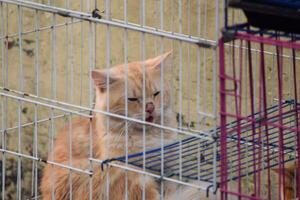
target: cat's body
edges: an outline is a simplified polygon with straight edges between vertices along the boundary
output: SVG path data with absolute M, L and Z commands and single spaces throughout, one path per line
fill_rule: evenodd
M 70 195 L 70 180 L 72 184 L 72 199 L 89 199 L 90 189 L 89 175 L 76 172 L 72 172 L 71 178 L 69 175 L 69 170 L 59 167 L 52 167 L 51 165 L 47 165 L 44 172 L 41 189 L 44 199 L 51 199 L 53 187 L 55 199 L 69 199 Z M 121 169 L 105 167 L 102 172 L 100 165 L 93 165 L 92 188 L 92 195 L 93 199 L 106 199 L 107 196 L 110 199 L 124 199 L 125 181 L 125 173 Z M 74 120 L 72 127 L 72 166 L 81 169 L 89 169 L 89 139 L 90 123 L 88 119 L 81 118 L 81 119 Z M 68 128 L 67 128 L 59 134 L 57 138 L 54 150 L 54 161 L 66 165 L 70 165 L 69 150 Z M 142 190 L 140 186 L 142 182 L 142 178 L 136 173 L 128 171 L 128 194 L 129 199 L 139 199 L 134 197 L 141 194 Z M 111 152 L 97 150 L 104 148 L 96 141 L 105 141 L 94 130 L 93 135 L 93 157 L 99 159 L 112 158 L 110 157 L 105 157 L 105 153 L 114 157 L 113 154 L 119 155 L 121 151 L 116 151 L 112 150 Z M 157 199 L 158 192 L 156 183 L 153 179 L 146 178 L 146 197 L 150 199 Z M 106 191 L 107 187 L 106 183 L 107 179 L 106 175 L 109 176 L 110 191 L 107 195 Z M 93 126 L 96 124 L 92 121 Z
M 85 169 L 89 169 L 89 157 L 102 160 L 125 155 L 125 133 L 126 127 L 125 120 L 106 116 L 95 112 L 92 120 L 81 118 L 72 121 L 72 126 L 67 125 L 65 129 L 58 133 L 53 152 L 49 153 L 48 160 L 54 160 L 55 162 L 67 165 L 71 165 L 76 168 Z M 145 62 L 136 62 L 128 64 L 128 101 L 128 116 L 134 118 L 141 120 L 143 119 L 143 112 L 145 108 L 145 121 L 161 124 L 161 102 L 163 102 L 163 112 L 164 110 L 163 122 L 165 126 L 176 127 L 176 119 L 170 107 L 170 94 L 168 82 L 164 82 L 164 88 L 161 92 L 160 85 L 160 73 L 163 61 L 165 66 L 170 65 L 170 52 L 154 58 L 146 60 Z M 43 199 L 50 199 L 54 195 L 55 199 L 69 199 L 70 195 L 75 199 L 89 199 L 90 191 L 90 185 L 92 185 L 92 195 L 93 199 L 124 199 L 125 195 L 125 174 L 124 170 L 114 167 L 106 168 L 102 171 L 99 165 L 94 164 L 92 169 L 93 175 L 90 182 L 89 176 L 85 174 L 73 171 L 70 177 L 68 169 L 57 167 L 47 164 L 43 173 L 41 188 Z M 109 71 L 93 71 L 92 74 L 96 89 L 96 94 L 95 109 L 106 110 L 116 114 L 125 115 L 125 96 L 124 87 L 125 67 L 121 65 L 110 69 Z M 129 121 L 127 122 L 128 131 L 128 154 L 143 151 L 143 144 L 145 143 L 147 149 L 159 146 L 161 139 L 161 130 L 150 126 L 145 126 L 145 138 L 143 138 L 143 125 Z M 143 183 L 145 183 L 144 191 L 146 199 L 159 199 L 159 190 L 157 182 L 152 178 L 131 171 L 127 171 L 127 189 L 128 199 L 142 199 L 143 187 Z M 175 141 L 177 137 L 175 133 L 164 131 L 164 143 L 166 144 Z M 143 89 L 143 69 L 145 69 L 145 104 L 142 103 Z M 91 142 L 93 155 L 91 156 L 89 152 Z M 72 150 L 70 156 L 70 137 L 72 142 Z M 109 82 L 107 78 L 108 73 L 110 77 Z M 91 133 L 92 137 L 90 142 L 89 138 Z M 167 187 L 166 191 L 171 191 Z M 163 100 L 160 99 L 163 94 Z

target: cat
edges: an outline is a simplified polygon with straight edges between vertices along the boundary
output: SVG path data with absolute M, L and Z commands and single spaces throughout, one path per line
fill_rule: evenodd
M 299 173 L 298 163 L 296 162 L 289 162 L 284 165 L 284 187 L 283 189 L 283 184 L 279 185 L 281 192 L 282 196 L 284 193 L 285 197 L 286 198 L 281 197 L 281 199 L 290 200 L 300 199 L 297 196 L 297 192 L 298 192 L 297 188 L 297 184 L 295 186 L 295 181 L 297 182 Z M 278 168 L 274 168 L 273 171 L 278 175 L 279 175 L 280 169 Z M 295 196 L 296 194 L 296 198 Z
M 92 133 L 92 142 L 93 158 L 103 160 L 117 157 L 125 155 L 125 120 L 113 117 L 109 117 L 95 112 L 94 111 L 92 121 L 86 118 L 82 118 L 74 119 L 70 131 L 68 126 L 58 133 L 55 143 L 53 151 L 49 153 L 48 160 L 52 160 L 58 163 L 68 165 L 70 164 L 69 139 L 69 133 L 71 134 L 72 142 L 72 166 L 78 168 L 85 169 L 89 169 L 89 138 L 90 130 Z M 172 66 L 171 57 L 172 50 L 156 57 L 142 61 L 132 62 L 127 64 L 128 90 L 128 117 L 143 120 L 143 111 L 145 111 L 145 121 L 158 124 L 159 125 L 163 116 L 164 125 L 170 127 L 177 127 L 176 117 L 171 108 L 171 98 L 169 81 L 164 81 L 163 88 L 161 91 L 160 79 L 162 67 L 166 75 Z M 93 70 L 91 73 L 95 88 L 95 109 L 106 111 L 107 107 L 109 112 L 125 116 L 125 89 L 124 78 L 126 73 L 124 64 L 113 67 L 108 70 Z M 54 166 L 47 164 L 43 172 L 41 184 L 41 190 L 43 199 L 51 199 L 52 195 L 57 199 L 69 199 L 71 189 L 73 199 L 89 199 L 89 176 L 84 174 L 73 171 L 70 177 L 68 169 Z M 99 165 L 93 165 L 92 188 L 92 195 L 93 199 L 124 199 L 125 191 L 125 174 L 124 170 L 114 167 L 106 168 L 102 171 Z M 160 198 L 158 184 L 153 178 L 136 173 L 131 171 L 127 171 L 127 183 L 128 199 L 142 199 L 143 187 L 143 181 L 145 185 L 144 193 L 147 200 L 156 200 Z M 128 154 L 143 151 L 143 125 L 128 121 Z M 155 128 L 150 126 L 146 126 L 146 130 L 145 139 L 147 148 L 159 147 L 161 140 L 161 129 Z M 165 144 L 174 142 L 177 138 L 176 133 L 165 130 L 163 134 Z M 146 78 L 145 83 L 145 108 L 143 108 L 143 70 Z M 166 196 L 171 193 L 171 189 L 166 188 Z M 161 101 L 163 93 L 163 108 L 161 108 Z M 109 128 L 106 128 L 106 124 L 109 119 Z M 106 181 L 109 175 L 109 187 Z M 164 116 L 161 115 L 161 109 L 163 109 Z M 70 178 L 73 186 L 70 187 Z M 110 192 L 106 192 L 108 187 Z M 109 80 L 106 78 L 109 74 Z

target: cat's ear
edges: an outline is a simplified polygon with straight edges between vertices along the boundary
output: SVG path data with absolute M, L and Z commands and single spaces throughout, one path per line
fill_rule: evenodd
M 92 70 L 91 73 L 92 78 L 94 82 L 95 87 L 100 89 L 101 92 L 104 92 L 106 90 L 107 86 L 112 84 L 118 81 L 118 78 L 114 75 L 108 71 L 106 70 Z M 109 79 L 107 78 L 109 75 Z
M 155 70 L 159 70 L 163 67 L 165 69 L 171 68 L 172 64 L 172 50 L 171 50 L 167 52 L 154 58 L 150 59 L 147 60 L 146 63 L 151 69 Z

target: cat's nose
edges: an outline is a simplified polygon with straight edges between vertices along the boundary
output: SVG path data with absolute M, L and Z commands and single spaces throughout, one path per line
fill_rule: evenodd
M 154 104 L 152 102 L 148 102 L 147 104 L 146 102 L 146 112 L 151 114 L 154 110 L 155 108 Z

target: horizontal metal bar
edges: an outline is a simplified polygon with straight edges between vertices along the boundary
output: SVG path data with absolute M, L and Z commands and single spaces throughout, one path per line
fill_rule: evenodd
M 74 171 L 82 173 L 89 175 L 93 175 L 93 173 L 87 170 L 81 170 L 83 169 L 73 167 L 59 163 L 48 160 L 44 160 L 40 158 L 24 154 L 8 150 L 0 148 L 0 152 L 9 154 L 14 156 L 21 157 L 33 160 L 44 163 L 53 165 L 64 168 Z
M 92 22 L 106 24 L 122 28 L 139 31 L 159 36 L 162 36 L 170 39 L 174 39 L 188 42 L 200 45 L 201 41 L 203 41 L 203 45 L 207 46 L 206 43 L 208 43 L 214 47 L 211 48 L 216 48 L 217 44 L 217 41 L 194 37 L 187 35 L 170 32 L 147 26 L 143 26 L 136 24 L 123 21 L 115 19 L 110 20 L 98 19 L 92 17 L 91 14 L 82 12 L 73 11 L 46 5 L 33 2 L 16 0 L 0 0 L 0 2 L 8 3 L 17 5 L 21 5 L 28 8 L 35 9 L 58 14 L 65 16 L 65 14 L 70 12 L 76 14 L 76 16 L 71 15 L 68 17 L 72 17 L 81 19 L 73 23 L 77 23 L 83 20 L 94 21 Z M 264 50 L 263 53 L 276 56 L 277 53 Z M 18 33 L 0 37 L 0 39 L 7 37 L 13 37 L 18 36 Z M 24 34 L 29 34 L 38 30 L 32 30 L 21 33 Z M 45 27 L 39 29 L 41 30 L 46 30 L 51 28 L 53 26 L 49 26 Z M 59 27 L 66 25 L 66 23 L 62 23 L 60 24 L 54 26 Z M 251 51 L 260 52 L 260 50 L 258 49 L 251 48 Z M 291 56 L 284 54 L 281 57 L 290 58 Z M 226 43 L 225 46 L 234 46 L 232 44 Z M 234 45 L 235 49 L 240 47 L 238 45 Z M 296 60 L 300 60 L 300 57 L 296 57 Z M 242 47 L 242 49 L 249 49 L 246 47 Z M 113 24 L 108 23 L 112 22 Z M 118 23 L 114 24 L 113 22 Z
M 225 43 L 226 48 L 227 47 L 242 48 L 243 50 L 247 50 L 250 49 L 246 46 L 245 45 L 241 47 L 238 45 L 237 44 L 233 45 L 230 43 Z M 263 51 L 262 51 L 264 54 L 269 55 L 277 56 L 277 53 L 276 52 L 272 52 L 265 50 Z M 250 48 L 251 51 L 255 52 L 260 53 L 261 51 L 261 49 Z M 293 57 L 291 55 L 281 54 L 283 55 L 279 55 L 284 58 L 289 58 L 289 59 Z M 296 60 L 300 60 L 300 57 L 298 56 L 295 57 Z
M 155 178 L 160 179 L 167 181 L 174 182 L 172 183 L 177 183 L 183 185 L 193 187 L 202 190 L 207 190 L 207 187 L 197 185 L 189 183 L 174 179 L 162 176 L 146 171 L 140 170 L 142 169 L 137 169 L 132 167 L 123 165 L 116 162 L 105 162 L 102 160 L 91 158 L 88 159 L 91 161 L 100 164 L 104 164 L 115 167 L 130 171 L 139 173 L 140 174 L 148 175 Z
M 170 178 L 165 177 L 149 172 L 134 168 L 130 166 L 126 166 L 113 162 L 105 162 L 105 164 L 103 160 L 101 160 L 93 158 L 89 158 L 90 161 L 100 164 L 104 164 L 130 171 L 140 173 L 138 174 L 143 174 L 148 175 L 155 178 L 180 184 L 187 186 L 190 186 L 201 190 L 205 190 L 206 192 L 207 187 L 200 186 L 193 184 L 185 182 Z M 0 148 L 0 152 L 9 154 L 15 156 L 33 160 L 44 163 L 53 165 L 59 167 L 68 169 L 76 172 L 83 173 L 89 175 L 93 175 L 93 172 L 86 170 L 81 169 L 55 162 L 48 160 L 44 160 L 40 158 L 20 153 L 4 149 Z
M 56 24 L 57 25 L 41 26 L 40 28 L 36 29 L 29 30 L 21 32 L 21 35 L 27 35 L 31 33 L 45 31 L 50 29 L 54 27 L 54 28 L 58 28 L 74 24 L 81 22 L 83 21 L 81 20 L 75 20 L 72 22 L 67 22 Z M 11 38 L 20 36 L 19 35 L 19 33 L 14 33 L 12 34 L 0 36 L 0 39 Z
M 235 36 L 235 38 L 240 39 L 257 43 L 261 43 L 269 45 L 277 46 L 285 48 L 293 48 L 297 50 L 300 50 L 300 43 L 295 42 L 291 41 L 287 41 L 279 40 L 273 38 L 269 38 L 261 36 L 255 36 L 251 34 L 245 33 L 236 33 Z
M 197 114 L 204 117 L 208 117 L 212 119 L 216 119 L 217 117 L 217 116 L 212 114 L 200 111 L 198 111 Z
M 35 9 L 58 14 L 65 16 L 65 13 L 69 13 L 71 11 L 78 16 L 76 17 L 71 15 L 68 17 L 72 17 L 81 19 L 73 22 L 76 23 L 83 21 L 81 20 L 86 20 L 110 25 L 127 29 L 139 31 L 155 35 L 162 36 L 167 38 L 179 40 L 188 42 L 200 45 L 201 41 L 204 41 L 203 45 L 207 47 L 206 42 L 207 42 L 213 46 L 212 48 L 216 48 L 217 44 L 217 41 L 194 37 L 192 36 L 181 34 L 170 32 L 147 26 L 144 26 L 115 19 L 110 20 L 98 19 L 92 17 L 91 14 L 82 12 L 73 11 L 46 5 L 33 2 L 16 0 L 15 1 L 11 0 L 0 0 L 0 2 L 3 2 L 17 5 L 21 5 L 28 8 Z M 277 53 L 264 50 L 263 53 L 276 56 Z M 0 37 L 0 39 L 7 37 L 13 37 L 18 36 L 18 33 Z M 66 23 L 62 23 L 54 26 L 59 27 L 70 24 L 70 22 Z M 52 28 L 52 26 L 47 26 L 39 29 L 40 30 L 46 30 Z M 28 34 L 39 30 L 31 30 L 21 33 L 24 34 Z M 260 52 L 260 50 L 258 49 L 251 48 L 251 51 Z M 283 54 L 281 57 L 290 58 L 291 56 Z M 226 43 L 225 46 L 234 46 L 232 44 Z M 240 47 L 238 45 L 234 45 L 235 49 Z M 246 47 L 242 47 L 242 49 L 249 49 Z M 300 57 L 296 57 L 297 60 L 300 60 Z M 108 23 L 112 21 L 112 24 Z M 41 10 L 40 6 L 43 8 Z M 114 24 L 114 22 L 118 24 Z M 62 10 L 62 12 L 59 11 Z
M 16 129 L 19 129 L 20 127 L 24 128 L 35 124 L 38 124 L 53 120 L 53 119 L 57 119 L 65 117 L 71 115 L 71 113 L 67 113 L 65 114 L 57 115 L 53 117 L 50 118 L 50 117 L 45 118 L 38 120 L 35 122 L 30 122 L 22 124 L 20 125 L 22 126 L 14 126 L 9 128 L 3 129 L 0 130 L 0 133 L 4 133 L 5 130 L 8 134 L 8 131 L 12 131 Z
M 178 133 L 193 137 L 210 141 L 214 141 L 214 140 L 211 135 L 211 133 L 208 133 L 203 131 L 195 133 L 161 125 L 147 122 L 145 121 L 116 114 L 109 112 L 76 105 L 63 102 L 45 98 L 39 97 L 36 96 L 28 93 L 23 93 L 19 91 L 9 89 L 1 87 L 0 88 L 5 92 L 0 92 L 0 96 L 4 96 L 35 104 L 60 110 L 67 112 L 73 113 L 81 116 L 89 118 L 93 117 L 92 115 L 88 115 L 83 113 L 82 112 L 86 111 L 90 113 L 97 113 L 102 114 L 107 116 L 134 122 L 137 123 L 154 127 L 162 129 L 176 133 Z M 17 96 L 9 94 L 10 93 L 18 94 L 20 96 Z M 28 99 L 28 97 L 34 98 L 36 100 L 30 99 Z M 77 109 L 81 111 L 74 111 L 74 109 Z M 199 133 L 203 134 L 204 135 L 199 135 Z M 43 103 L 41 101 L 47 101 Z M 53 104 L 59 104 L 57 105 L 51 105 Z M 64 108 L 66 107 L 71 107 L 69 108 Z
M 3 96 L 19 100 L 21 101 L 25 101 L 26 102 L 35 104 L 43 106 L 48 107 L 59 110 L 72 113 L 75 114 L 85 117 L 90 118 L 94 117 L 91 115 L 84 114 L 80 112 L 68 109 L 53 105 L 45 103 L 43 103 L 39 101 L 28 99 L 23 97 L 19 97 L 14 95 L 11 95 L 7 93 L 0 92 L 0 96 Z
M 100 19 L 92 17 L 92 14 L 88 13 L 71 10 L 38 3 L 24 0 L 0 0 L 2 2 L 16 5 L 21 6 L 32 9 L 36 9 L 55 14 L 65 17 L 70 17 L 79 19 L 92 22 L 97 23 L 108 25 L 125 29 L 141 32 L 154 35 L 186 42 L 194 44 L 206 48 L 211 48 L 215 49 L 217 46 L 217 42 L 215 41 L 197 37 L 167 31 L 147 26 L 144 26 L 115 19 L 108 20 L 106 19 Z

